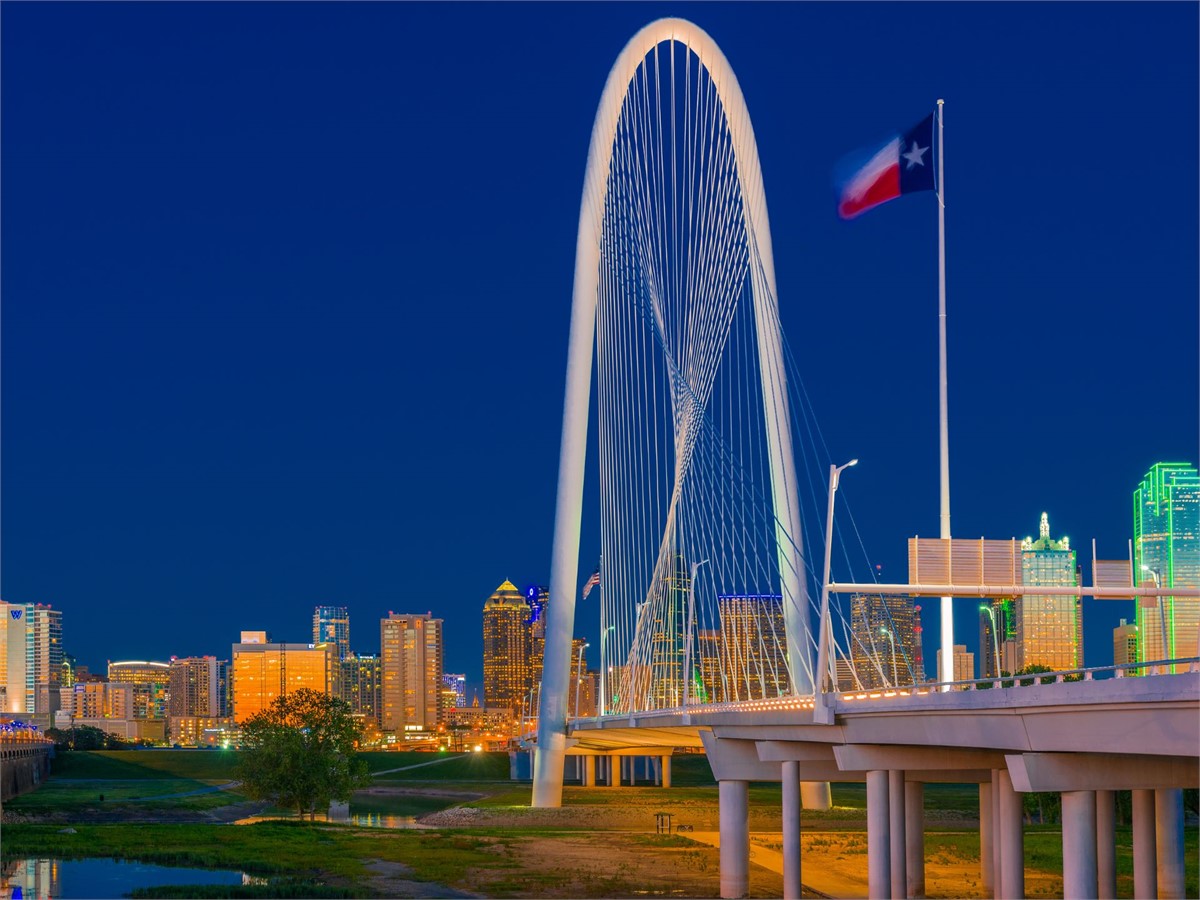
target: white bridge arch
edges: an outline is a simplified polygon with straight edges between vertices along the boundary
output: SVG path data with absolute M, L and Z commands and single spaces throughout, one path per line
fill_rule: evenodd
M 743 94 L 727 59 L 710 36 L 692 22 L 667 17 L 647 25 L 628 42 L 607 78 L 592 132 L 579 219 L 556 513 L 532 805 L 559 806 L 567 719 L 593 357 L 602 298 L 631 278 L 646 295 L 647 326 L 664 341 L 663 378 L 669 382 L 673 473 L 669 473 L 663 538 L 651 552 L 654 565 L 628 577 L 646 588 L 669 579 L 683 558 L 674 547 L 673 526 L 703 419 L 734 314 L 694 306 L 671 308 L 673 294 L 715 292 L 726 302 L 744 299 L 748 353 L 757 359 L 757 385 L 740 387 L 760 406 L 762 492 L 768 504 L 771 593 L 777 592 L 786 636 L 786 682 L 792 693 L 812 693 L 811 634 L 787 386 L 768 214 L 756 142 Z M 669 118 L 672 198 L 686 173 L 676 171 L 676 51 L 688 73 L 680 103 L 699 133 L 701 108 L 709 117 L 705 147 L 691 157 L 691 178 L 699 170 L 727 169 L 720 201 L 693 200 L 688 212 L 691 238 L 704 238 L 709 228 L 723 228 L 720 248 L 706 247 L 696 260 L 682 244 L 690 235 L 665 236 L 663 209 L 651 210 L 642 196 L 619 210 L 612 198 L 631 186 L 617 179 L 640 167 L 653 182 L 656 161 L 664 194 L 667 181 L 662 148 Z M 651 651 L 641 621 L 629 627 L 629 659 Z M 660 257 L 672 257 L 680 284 L 686 277 L 690 288 L 664 284 Z M 623 378 L 619 363 L 607 362 L 602 334 L 599 378 Z M 686 361 L 667 343 L 672 328 L 694 355 Z M 612 590 L 616 562 L 606 558 L 601 591 Z M 638 236 L 635 247 L 614 244 L 612 234 L 621 229 Z M 619 473 L 605 481 L 605 446 L 601 446 L 601 493 L 612 490 Z M 659 140 L 657 161 L 646 137 L 657 127 Z M 669 65 L 669 99 L 658 79 Z M 688 591 L 698 569 L 706 561 L 694 558 Z M 689 80 L 696 63 L 695 110 Z M 625 435 L 636 433 L 641 423 L 624 424 Z M 691 664 L 680 678 L 686 696 Z M 692 290 L 696 279 L 707 278 L 706 288 Z M 687 654 L 693 641 L 690 615 Z M 624 132 L 633 146 L 619 142 Z M 668 211 L 675 224 L 677 207 Z

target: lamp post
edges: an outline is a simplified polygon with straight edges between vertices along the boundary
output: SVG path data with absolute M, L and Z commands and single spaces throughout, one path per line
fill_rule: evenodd
M 578 655 L 576 674 L 576 682 L 575 703 L 574 710 L 576 718 L 579 718 L 579 710 L 580 690 L 582 682 L 584 650 L 591 645 L 585 642 L 580 647 Z
M 615 631 L 616 625 L 610 625 L 601 631 L 600 648 L 600 657 L 601 663 L 599 676 L 600 680 L 599 691 L 600 695 L 598 709 L 602 718 L 606 713 L 607 688 L 606 675 L 609 668 L 607 661 L 606 648 L 607 639 Z
M 994 611 L 990 604 L 980 604 L 980 610 L 988 614 L 991 624 L 994 648 L 994 654 L 995 676 L 1000 677 L 1002 669 L 999 646 L 997 624 Z
M 829 688 L 836 685 L 836 680 L 832 677 L 830 661 L 830 645 L 832 641 L 831 624 L 829 620 L 829 584 L 831 561 L 832 535 L 835 496 L 841 471 L 857 464 L 859 459 L 856 458 L 841 466 L 831 465 L 828 498 L 825 550 L 820 613 L 817 670 L 815 681 L 815 692 L 819 695 L 825 694 Z M 814 720 L 826 724 L 832 723 L 832 716 L 823 702 L 816 702 L 814 710 Z
M 1164 604 L 1162 595 L 1158 592 L 1157 597 L 1157 603 L 1160 616 L 1160 620 L 1162 647 L 1162 659 L 1166 659 L 1170 657 L 1170 653 L 1168 647 L 1168 633 L 1166 624 Z M 1149 573 L 1153 578 L 1155 585 L 1157 591 L 1161 592 L 1161 583 L 1159 571 L 1144 564 L 1140 566 L 1143 571 Z
M 688 612 L 685 632 L 684 665 L 683 708 L 689 704 L 690 693 L 692 658 L 692 649 L 695 603 L 695 584 L 697 573 L 700 567 L 708 563 L 708 559 L 695 563 L 691 567 L 688 588 Z

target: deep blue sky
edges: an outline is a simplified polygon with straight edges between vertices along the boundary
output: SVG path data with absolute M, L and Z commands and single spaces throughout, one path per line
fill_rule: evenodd
M 902 198 L 847 224 L 834 217 L 829 172 L 843 154 L 914 124 L 945 97 L 952 505 L 957 536 L 1019 537 L 1034 530 L 1041 511 L 1082 550 L 1096 536 L 1102 557 L 1124 556 L 1134 484 L 1155 460 L 1198 457 L 1197 5 L 1193 4 L 428 5 L 4 3 L 2 18 L 3 599 L 62 607 L 66 648 L 95 669 L 112 659 L 228 652 L 240 629 L 268 629 L 276 639 L 308 641 L 313 604 L 347 604 L 356 648 L 377 651 L 379 615 L 428 610 L 447 619 L 446 667 L 480 679 L 480 605 L 503 578 L 522 584 L 548 578 L 575 231 L 591 122 L 608 69 L 629 36 L 660 14 L 690 18 L 714 35 L 739 77 L 756 130 L 769 204 L 784 325 L 835 459 L 862 458 L 841 489 L 886 580 L 904 580 L 905 538 L 937 535 L 936 214 L 932 194 Z M 1111 662 L 1111 627 L 1133 604 L 1087 602 L 1088 663 Z M 961 601 L 960 638 L 975 645 L 974 602 Z M 595 638 L 597 606 L 581 606 L 580 631 Z M 930 670 L 938 619 L 925 613 Z M 588 561 L 598 553 L 594 527 L 581 552 Z

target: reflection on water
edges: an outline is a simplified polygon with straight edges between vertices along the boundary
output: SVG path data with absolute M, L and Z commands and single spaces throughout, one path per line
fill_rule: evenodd
M 374 812 L 353 812 L 348 814 L 330 816 L 324 813 L 317 813 L 312 821 L 351 824 L 356 826 L 395 829 L 422 829 L 430 827 L 417 822 L 414 816 L 393 815 Z M 278 821 L 298 821 L 296 814 L 280 814 L 278 815 L 257 815 L 235 820 L 234 825 L 247 825 L 259 822 Z M 309 821 L 307 816 L 303 821 Z
M 39 858 L 26 858 L 7 861 L 0 872 L 0 900 L 44 900 L 76 900 L 82 898 L 105 900 L 123 897 L 138 888 L 166 885 L 238 884 L 266 884 L 265 879 L 230 870 L 218 870 L 152 865 L 109 858 L 70 860 Z

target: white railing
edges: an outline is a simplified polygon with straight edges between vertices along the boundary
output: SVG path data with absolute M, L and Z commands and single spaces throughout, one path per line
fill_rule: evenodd
M 1175 673 L 1200 673 L 1200 656 L 1180 659 L 1125 663 L 1117 665 L 974 679 L 949 683 L 927 682 L 911 685 L 855 691 L 838 691 L 833 694 L 838 700 L 847 701 L 942 694 L 947 690 L 972 691 L 1022 687 L 1127 677 L 1132 671 L 1145 670 L 1144 677 Z M 709 704 L 694 703 L 687 706 L 636 713 L 627 713 L 572 719 L 570 725 L 623 720 L 635 725 L 638 719 L 693 713 L 746 712 L 811 709 L 815 707 L 815 698 L 811 695 L 789 695 L 774 698 Z

